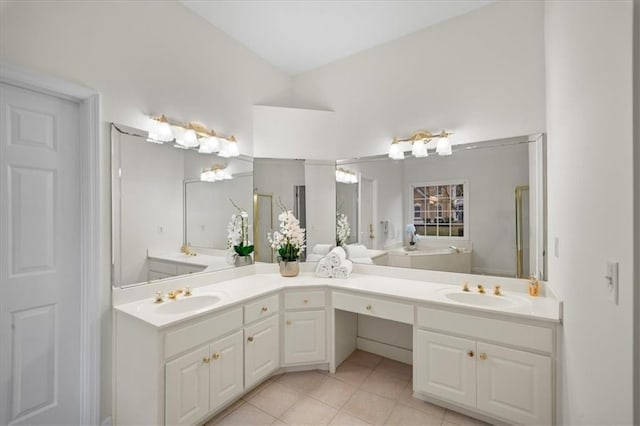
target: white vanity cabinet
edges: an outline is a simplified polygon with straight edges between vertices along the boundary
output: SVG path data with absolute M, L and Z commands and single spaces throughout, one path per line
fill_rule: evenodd
M 418 307 L 418 328 L 415 333 L 414 370 L 414 390 L 427 396 L 476 410 L 486 415 L 519 424 L 551 424 L 553 417 L 552 356 L 553 352 L 554 330 L 552 326 L 546 327 L 465 314 L 444 310 Z
M 326 314 L 325 310 L 326 302 L 326 292 L 322 290 L 298 290 L 284 292 L 284 302 L 285 312 L 283 316 L 284 328 L 283 335 L 283 359 L 284 365 L 319 363 L 326 361 Z
M 279 368 L 280 348 L 279 318 L 277 314 L 279 309 L 279 294 L 275 294 L 245 305 L 244 310 L 245 325 L 244 332 L 244 344 L 245 356 L 244 369 L 245 387 L 249 388 L 257 384 Z
M 204 346 L 198 348 L 166 364 L 165 368 L 166 406 L 166 424 L 191 424 L 197 421 L 243 392 L 243 333 L 239 330 L 231 335 Z

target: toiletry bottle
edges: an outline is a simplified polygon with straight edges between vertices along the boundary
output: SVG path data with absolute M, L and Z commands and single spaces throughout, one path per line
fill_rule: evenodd
M 528 288 L 529 294 L 530 296 L 535 297 L 539 296 L 539 281 L 536 276 L 530 276 L 529 279 Z

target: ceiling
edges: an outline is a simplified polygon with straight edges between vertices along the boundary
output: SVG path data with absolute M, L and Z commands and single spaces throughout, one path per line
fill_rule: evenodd
M 199 0 L 180 0 L 184 5 L 245 46 L 287 74 L 294 75 L 311 70 L 468 12 L 494 2 L 491 0 L 316 0 L 217 0 L 213 1 Z

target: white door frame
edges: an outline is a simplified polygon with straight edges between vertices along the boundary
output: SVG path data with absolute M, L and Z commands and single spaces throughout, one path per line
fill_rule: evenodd
M 79 103 L 80 119 L 80 152 L 81 204 L 81 231 L 80 242 L 81 311 L 80 327 L 81 339 L 80 370 L 81 385 L 80 424 L 93 425 L 100 425 L 100 326 L 101 308 L 100 285 L 100 229 L 101 225 L 100 170 L 100 96 L 98 92 L 72 83 L 47 76 L 35 74 L 19 68 L 3 64 L 0 68 L 0 82 L 29 90 L 73 100 Z

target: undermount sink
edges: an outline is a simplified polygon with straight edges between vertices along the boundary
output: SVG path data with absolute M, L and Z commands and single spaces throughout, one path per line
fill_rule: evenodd
M 478 306 L 501 308 L 508 308 L 523 304 L 522 300 L 514 298 L 510 296 L 498 296 L 486 293 L 484 294 L 449 290 L 443 294 L 448 299 L 455 302 Z
M 210 307 L 216 304 L 222 300 L 220 296 L 206 294 L 208 295 L 188 296 L 183 296 L 173 300 L 167 300 L 161 304 L 157 305 L 155 310 L 157 314 L 170 315 L 181 314 L 191 312 L 196 312 Z

